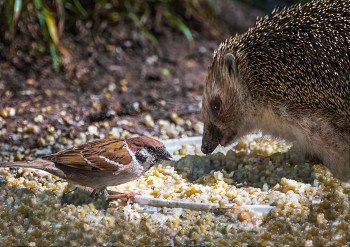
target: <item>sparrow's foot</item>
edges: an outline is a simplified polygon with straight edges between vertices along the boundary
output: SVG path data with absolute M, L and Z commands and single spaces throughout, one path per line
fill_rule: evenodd
M 132 193 L 126 194 L 125 194 L 109 195 L 109 199 L 113 199 L 122 197 L 126 197 L 127 199 L 127 204 L 128 206 L 130 202 L 130 198 L 132 198 L 136 196 L 137 195 L 141 195 L 141 193 L 133 192 Z
M 102 187 L 104 188 L 94 189 L 92 192 L 90 196 L 92 197 L 96 195 L 98 193 L 100 197 L 103 201 L 107 201 L 109 197 L 109 195 L 106 187 Z
M 104 190 L 100 190 L 99 195 L 100 197 L 103 201 L 107 201 L 109 197 L 109 195 L 107 189 L 107 188 L 102 189 Z

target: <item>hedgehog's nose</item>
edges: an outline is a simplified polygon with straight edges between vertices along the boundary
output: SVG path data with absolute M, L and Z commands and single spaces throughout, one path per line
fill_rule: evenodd
M 212 143 L 206 142 L 202 142 L 202 144 L 201 149 L 204 154 L 209 154 L 213 152 L 218 145 L 218 143 Z

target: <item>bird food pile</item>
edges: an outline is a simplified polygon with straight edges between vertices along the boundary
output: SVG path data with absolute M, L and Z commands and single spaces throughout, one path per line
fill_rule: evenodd
M 244 137 L 233 149 L 224 154 L 220 153 L 200 157 L 199 147 L 184 147 L 176 153 L 192 153 L 175 162 L 165 162 L 152 168 L 138 180 L 109 189 L 124 193 L 141 192 L 143 196 L 175 200 L 209 203 L 218 203 L 221 207 L 207 211 L 196 211 L 178 208 L 163 208 L 157 212 L 144 211 L 138 203 L 125 206 L 125 201 L 121 199 L 110 202 L 103 202 L 98 196 L 90 197 L 89 193 L 79 188 L 73 190 L 68 183 L 40 170 L 0 168 L 0 245 L 13 246 L 18 245 L 41 246 L 76 246 L 102 244 L 114 246 L 167 246 L 192 245 L 215 246 L 251 245 L 258 246 L 345 246 L 350 242 L 349 229 L 350 220 L 348 196 L 350 192 L 350 184 L 342 183 L 331 175 L 327 168 L 319 164 L 314 165 L 305 161 L 304 153 L 290 148 L 291 144 L 266 137 Z M 244 205 L 270 205 L 275 207 L 268 214 L 259 214 Z M 225 207 L 226 204 L 234 204 L 232 208 Z

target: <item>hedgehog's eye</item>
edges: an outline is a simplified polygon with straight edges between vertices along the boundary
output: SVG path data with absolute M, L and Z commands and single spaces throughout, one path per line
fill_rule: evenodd
M 217 98 L 213 100 L 211 104 L 212 112 L 215 116 L 219 113 L 221 106 L 222 103 L 220 98 Z

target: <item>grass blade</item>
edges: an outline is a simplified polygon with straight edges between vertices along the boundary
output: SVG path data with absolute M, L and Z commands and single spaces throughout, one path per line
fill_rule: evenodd
M 12 0 L 8 0 L 7 3 L 6 8 L 7 22 L 8 20 L 9 29 L 10 33 L 13 33 L 14 27 L 13 23 L 14 9 L 14 2 Z
M 49 41 L 50 53 L 51 53 L 53 65 L 56 71 L 59 72 L 59 57 L 56 51 L 56 47 L 54 43 L 51 41 Z
M 217 12 L 215 11 L 216 9 L 215 1 L 213 0 L 206 0 L 208 3 L 211 9 L 214 14 Z
M 77 8 L 81 13 L 82 15 L 86 17 L 87 15 L 87 13 L 78 0 L 73 0 L 74 3 Z
M 58 32 L 55 19 L 54 18 L 52 15 L 51 11 L 46 7 L 43 6 L 42 11 L 41 11 L 49 33 L 52 40 L 55 46 L 58 46 L 59 44 L 59 39 Z
M 191 48 L 195 46 L 193 37 L 190 30 L 189 29 L 179 18 L 177 18 L 170 14 L 170 12 L 166 11 L 163 12 L 164 17 L 171 21 L 174 26 L 184 33 L 188 40 L 189 40 Z
M 60 52 L 63 56 L 65 60 L 63 61 L 67 64 L 70 64 L 72 61 L 72 57 L 68 50 L 63 46 L 61 46 L 61 45 L 57 47 Z
M 132 11 L 132 8 L 129 2 L 125 2 L 124 7 L 125 5 L 128 15 L 140 29 L 147 38 L 155 45 L 159 44 L 158 43 L 157 39 L 150 33 L 148 31 L 144 26 L 143 24 L 138 18 Z
M 21 12 L 22 2 L 22 0 L 15 0 L 14 9 L 13 26 L 14 24 L 14 27 L 17 22 Z
M 65 0 L 56 0 L 56 6 L 59 19 L 58 26 L 58 33 L 60 38 L 63 33 L 64 29 L 65 14 L 64 3 L 63 1 Z

